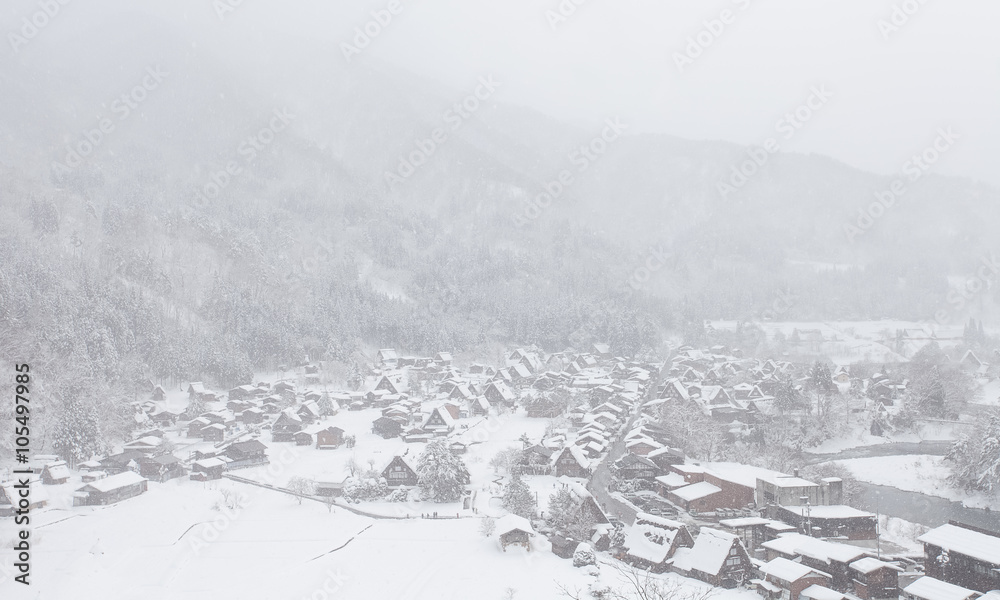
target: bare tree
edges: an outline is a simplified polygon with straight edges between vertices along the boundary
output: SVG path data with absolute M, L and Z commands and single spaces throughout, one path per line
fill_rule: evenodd
M 610 587 L 587 590 L 576 588 L 571 590 L 565 586 L 557 583 L 561 596 L 576 600 L 587 600 L 592 597 L 601 600 L 710 600 L 717 592 L 716 588 L 698 586 L 685 583 L 679 579 L 662 577 L 617 561 L 602 562 L 618 575 L 617 579 L 625 583 L 621 588 Z
M 296 476 L 297 477 L 292 477 L 287 485 L 287 489 L 298 494 L 307 495 L 313 495 L 315 492 L 315 482 L 312 481 L 305 478 Z M 302 501 L 302 496 L 298 495 L 296 497 L 297 502 L 301 505 Z

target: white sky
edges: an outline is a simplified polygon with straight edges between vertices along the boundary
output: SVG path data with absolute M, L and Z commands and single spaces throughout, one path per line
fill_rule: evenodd
M 805 100 L 812 85 L 824 84 L 836 96 L 781 149 L 825 154 L 852 165 L 884 174 L 897 173 L 910 156 L 931 144 L 939 127 L 950 126 L 962 138 L 932 169 L 937 173 L 972 177 L 1000 185 L 1000 118 L 1000 43 L 995 29 L 1000 20 L 1000 3 L 995 0 L 784 0 L 714 0 L 703 2 L 666 0 L 399 0 L 404 7 L 359 59 L 378 58 L 465 91 L 479 75 L 492 74 L 504 84 L 497 100 L 530 106 L 561 119 L 581 123 L 619 115 L 634 131 L 662 132 L 686 138 L 759 144 L 774 133 L 775 121 Z M 276 30 L 326 41 L 345 41 L 390 0 L 353 0 L 348 3 L 313 0 L 246 0 L 221 22 L 212 4 L 239 0 L 104 0 L 131 9 L 148 10 L 208 33 Z M 722 9 L 731 9 L 736 20 L 681 74 L 671 56 L 704 28 L 704 20 L 718 18 Z M 920 7 L 887 41 L 880 32 L 877 21 L 889 18 L 896 6 Z M 16 0 L 3 12 L 0 30 L 10 31 L 22 15 L 36 9 L 34 1 Z M 544 13 L 580 1 L 575 14 L 553 31 Z M 64 8 L 67 15 L 90 8 L 75 1 Z
M 974 177 L 1000 185 L 1000 38 L 995 31 L 1000 19 L 1000 3 L 993 0 L 927 0 L 888 41 L 879 33 L 878 20 L 890 18 L 895 2 L 887 0 L 754 0 L 743 10 L 746 1 L 681 2 L 674 0 L 586 0 L 573 16 L 552 32 L 544 13 L 559 6 L 559 0 L 504 0 L 500 2 L 475 2 L 468 0 L 423 0 L 407 3 L 396 21 L 373 44 L 370 51 L 385 59 L 457 87 L 467 86 L 474 74 L 493 73 L 505 80 L 504 100 L 528 105 L 567 120 L 594 120 L 617 114 L 639 130 L 662 132 L 693 139 L 719 139 L 748 144 L 759 143 L 774 133 L 775 120 L 807 98 L 810 85 L 824 83 L 836 96 L 782 149 L 826 154 L 855 166 L 885 174 L 897 172 L 909 156 L 929 145 L 938 127 L 951 126 L 963 139 L 934 168 L 936 172 Z M 671 56 L 725 8 L 733 10 L 735 21 L 681 74 Z

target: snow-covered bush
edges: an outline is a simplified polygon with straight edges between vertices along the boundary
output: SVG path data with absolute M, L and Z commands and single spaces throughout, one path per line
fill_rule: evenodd
M 386 498 L 387 501 L 392 502 L 407 502 L 409 499 L 409 491 L 405 489 L 398 489 L 389 493 L 389 494 Z
M 386 480 L 380 476 L 377 472 L 369 471 L 359 476 L 350 478 L 345 485 L 344 490 L 344 498 L 350 502 L 371 501 L 381 499 L 387 494 L 388 490 Z
M 582 567 L 590 565 L 596 565 L 596 557 L 594 552 L 590 545 L 586 543 L 580 543 L 575 550 L 573 557 L 573 563 L 574 567 Z

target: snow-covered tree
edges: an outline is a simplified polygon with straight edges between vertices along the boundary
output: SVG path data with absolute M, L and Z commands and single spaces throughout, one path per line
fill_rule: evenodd
M 479 530 L 482 535 L 487 538 L 491 537 L 495 531 L 495 519 L 488 517 L 484 517 L 481 521 Z
M 436 502 L 456 502 L 461 499 L 465 487 L 470 481 L 470 475 L 463 461 L 448 448 L 444 441 L 435 440 L 428 443 L 424 451 L 420 456 L 416 468 L 419 488 L 424 499 Z
M 351 477 L 346 483 L 344 489 L 344 495 L 345 499 L 355 502 L 379 500 L 385 496 L 388 492 L 388 488 L 386 480 L 377 471 L 369 470 L 357 476 Z
M 945 459 L 954 464 L 950 479 L 953 484 L 963 489 L 993 492 L 1000 490 L 1000 411 L 996 411 L 986 419 L 982 419 L 971 434 L 964 435 L 952 445 Z
M 522 450 L 515 447 L 511 447 L 500 451 L 489 461 L 489 465 L 494 468 L 495 473 L 505 472 L 509 472 L 512 465 L 520 464 Z
M 73 399 L 64 409 L 60 417 L 56 420 L 53 435 L 52 446 L 58 455 L 68 462 L 71 468 L 75 468 L 76 463 L 88 460 L 94 455 L 102 451 L 105 447 L 99 421 L 94 410 L 78 399 Z
M 324 393 L 317 403 L 318 408 L 321 416 L 330 416 L 335 413 L 334 406 L 329 394 Z
M 529 518 L 534 517 L 536 506 L 536 502 L 533 493 L 525 483 L 519 474 L 515 470 L 505 488 L 502 500 L 503 507 L 510 512 L 522 517 Z

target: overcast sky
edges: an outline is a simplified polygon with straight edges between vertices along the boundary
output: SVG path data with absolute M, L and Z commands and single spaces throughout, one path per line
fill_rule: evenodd
M 932 144 L 939 127 L 951 127 L 961 139 L 933 168 L 938 173 L 974 177 L 1000 186 L 1000 48 L 995 29 L 1000 20 L 1000 2 L 989 0 L 721 0 L 706 2 L 666 0 L 399 0 L 402 9 L 357 60 L 381 59 L 464 91 L 478 75 L 491 74 L 503 83 L 502 101 L 527 105 L 570 122 L 588 122 L 618 115 L 636 131 L 662 132 L 692 139 L 726 140 L 744 144 L 761 144 L 775 133 L 775 122 L 807 99 L 813 86 L 824 86 L 833 95 L 781 149 L 825 154 L 855 166 L 885 174 L 897 174 L 909 157 Z M 340 2 L 243 0 L 240 6 L 220 20 L 209 0 L 177 0 L 169 2 L 125 2 L 197 28 L 223 28 L 228 32 L 273 28 L 326 41 L 351 41 L 356 26 L 364 26 L 372 11 L 388 6 L 389 0 Z M 701 34 L 711 44 L 681 70 L 676 59 L 723 10 L 731 11 L 719 35 Z M 19 1 L 8 5 L 3 25 L 7 31 L 36 3 Z M 560 5 L 575 7 L 575 14 L 554 23 Z M 89 9 L 81 1 L 66 6 L 67 13 Z M 895 8 L 899 25 L 880 29 L 879 20 L 891 24 Z

